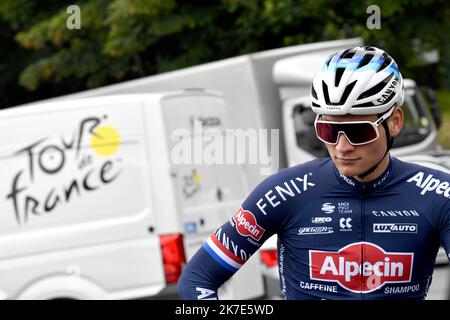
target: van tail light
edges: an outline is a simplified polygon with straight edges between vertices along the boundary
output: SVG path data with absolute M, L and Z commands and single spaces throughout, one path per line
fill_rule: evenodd
M 183 243 L 183 238 L 181 234 L 173 234 L 169 235 L 160 235 L 160 242 L 162 253 L 163 262 L 166 281 L 167 284 L 175 284 L 178 280 L 181 275 L 183 266 L 186 264 L 186 260 Z
M 276 266 L 278 262 L 277 255 L 277 250 L 275 249 L 271 249 L 269 250 L 261 250 L 260 254 L 262 263 L 264 263 L 268 268 Z

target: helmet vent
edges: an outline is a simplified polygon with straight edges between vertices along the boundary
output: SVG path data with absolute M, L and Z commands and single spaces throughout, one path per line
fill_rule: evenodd
M 352 58 L 355 54 L 355 52 L 354 51 L 350 51 L 350 49 L 346 49 L 348 50 L 345 50 L 342 54 L 340 59 L 348 59 Z
M 312 98 L 318 99 L 318 97 L 313 85 L 311 87 L 311 95 L 314 97 Z
M 391 63 L 392 59 L 385 53 L 383 55 L 384 60 L 383 62 L 378 69 L 377 72 L 382 71 L 384 69 Z
M 343 93 L 339 102 L 338 103 L 334 103 L 330 102 L 328 90 L 328 87 L 324 81 L 322 81 L 323 92 L 324 96 L 325 102 L 327 105 L 342 105 L 345 103 L 349 96 L 357 81 L 358 80 L 355 80 L 347 86 Z
M 338 68 L 336 69 L 335 80 L 335 87 L 339 86 L 340 81 L 345 70 L 345 68 Z
M 379 93 L 389 82 L 393 76 L 394 74 L 392 73 L 381 82 L 378 84 L 362 93 L 358 98 L 358 100 L 366 98 Z
M 325 82 L 322 79 L 322 88 L 324 97 L 326 104 L 330 104 L 329 94 L 328 92 L 328 88 Z
M 365 103 L 352 106 L 352 108 L 358 108 L 371 107 L 375 106 L 372 102 L 369 102 Z
M 354 87 L 357 81 L 356 80 L 354 81 L 348 85 L 344 91 L 340 101 L 339 104 L 342 105 L 345 103 Z
M 363 67 L 368 64 L 373 57 L 373 55 L 371 54 L 366 54 L 361 60 L 359 65 L 357 69 L 359 69 Z

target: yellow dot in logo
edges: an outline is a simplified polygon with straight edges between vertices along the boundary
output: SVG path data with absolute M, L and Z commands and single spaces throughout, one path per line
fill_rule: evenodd
M 98 126 L 94 131 L 91 137 L 91 146 L 95 153 L 100 156 L 111 156 L 116 152 L 119 147 L 121 142 L 120 137 L 116 129 L 110 126 Z
M 193 179 L 196 184 L 200 184 L 201 182 L 201 175 L 195 170 L 193 175 Z

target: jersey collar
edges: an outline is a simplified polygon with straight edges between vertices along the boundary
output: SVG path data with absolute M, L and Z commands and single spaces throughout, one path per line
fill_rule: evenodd
M 371 181 L 364 183 L 362 183 L 350 176 L 346 176 L 340 173 L 332 161 L 333 169 L 337 178 L 339 182 L 352 188 L 358 190 L 374 191 L 381 188 L 385 185 L 392 179 L 393 173 L 393 158 L 389 154 L 389 162 L 388 166 L 384 172 L 377 178 Z

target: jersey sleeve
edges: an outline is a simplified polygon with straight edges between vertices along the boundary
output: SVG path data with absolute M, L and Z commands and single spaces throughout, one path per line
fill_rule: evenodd
M 276 174 L 267 178 L 256 187 L 247 197 L 234 215 L 212 233 L 185 267 L 178 283 L 178 291 L 181 299 L 199 300 L 208 299 L 218 299 L 217 292 L 220 286 L 241 268 L 269 237 L 276 233 L 283 220 L 283 215 L 280 209 L 281 204 L 273 201 L 270 190 L 276 183 L 278 179 Z
M 450 262 L 450 199 L 446 201 L 446 202 L 442 209 L 441 213 L 440 226 L 440 238 L 441 244 L 445 250 L 446 252 L 447 257 Z

